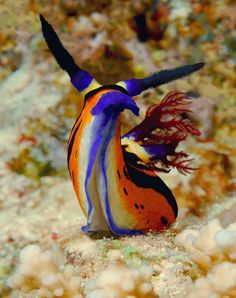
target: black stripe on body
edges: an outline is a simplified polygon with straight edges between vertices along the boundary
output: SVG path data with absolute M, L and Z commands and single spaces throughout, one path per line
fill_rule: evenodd
M 163 224 L 163 225 L 167 225 L 168 223 L 168 221 L 166 217 L 162 216 L 160 219 Z
M 90 98 L 99 92 L 105 89 L 106 90 L 117 90 L 122 92 L 128 95 L 129 95 L 127 91 L 122 87 L 118 85 L 113 84 L 115 85 L 110 84 L 112 85 L 104 85 L 89 92 L 85 95 L 85 102 Z
M 178 207 L 174 197 L 171 191 L 170 190 L 162 180 L 157 176 L 151 176 L 143 172 L 132 166 L 126 161 L 126 168 L 129 175 L 129 176 L 134 184 L 138 187 L 143 188 L 147 188 L 152 189 L 161 194 L 165 197 L 172 209 L 176 218 L 178 214 Z
M 135 166 L 137 168 L 143 169 L 150 170 L 147 166 L 143 165 L 142 161 L 136 154 L 126 151 L 127 145 L 122 145 L 123 156 L 124 156 L 125 161 L 131 165 Z M 124 173 L 127 179 L 129 179 L 127 173 L 124 167 Z
M 127 168 L 123 167 L 124 174 L 127 180 L 129 180 L 130 179 L 126 169 Z
M 121 179 L 121 176 L 119 170 L 117 170 L 118 178 Z
M 125 187 L 123 187 L 123 190 L 126 195 L 128 195 L 128 193 Z
M 78 125 L 74 131 L 69 144 L 68 145 L 67 161 L 68 166 L 69 168 L 69 164 L 71 153 L 73 146 L 75 137 L 78 130 L 82 121 L 81 119 Z M 76 126 L 76 124 L 78 120 L 77 120 L 75 124 Z

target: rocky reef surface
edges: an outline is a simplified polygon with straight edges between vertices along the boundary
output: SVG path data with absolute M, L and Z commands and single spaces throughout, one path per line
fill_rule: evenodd
M 236 117 L 236 101 L 235 97 L 236 77 L 236 22 L 234 1 L 227 0 L 191 1 L 180 0 L 176 1 L 77 1 L 69 0 L 53 1 L 22 0 L 0 2 L 0 173 L 0 297 L 71 297 L 75 298 L 112 297 L 162 297 L 236 297 L 236 227 Z M 60 70 L 47 48 L 41 34 L 38 13 L 43 14 L 51 22 L 78 63 L 88 70 L 102 83 L 111 83 L 133 77 L 141 77 L 156 70 L 204 60 L 207 64 L 202 71 L 184 79 L 147 91 L 136 97 L 141 112 L 139 118 L 134 118 L 128 113 L 124 114 L 122 128 L 124 132 L 136 124 L 144 117 L 147 107 L 158 102 L 170 91 L 185 91 L 193 100 L 193 114 L 186 114 L 203 133 L 199 138 L 190 138 L 184 145 L 184 150 L 196 159 L 192 162 L 198 169 L 186 177 L 175 171 L 160 176 L 174 193 L 180 207 L 180 213 L 176 222 L 168 229 L 160 233 L 128 237 L 115 237 L 111 235 L 88 236 L 79 230 L 85 221 L 69 180 L 66 163 L 66 143 L 72 126 L 82 107 L 80 95 L 72 87 L 67 76 Z

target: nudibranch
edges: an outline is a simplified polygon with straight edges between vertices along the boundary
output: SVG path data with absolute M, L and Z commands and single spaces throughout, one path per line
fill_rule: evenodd
M 187 118 L 182 117 L 185 113 L 191 111 L 186 107 L 191 101 L 185 94 L 177 92 L 168 93 L 160 104 L 152 106 L 147 110 L 145 119 L 130 131 L 121 137 L 120 132 L 121 121 L 120 116 L 125 109 L 129 110 L 135 115 L 139 115 L 139 108 L 132 97 L 151 87 L 155 87 L 183 77 L 192 73 L 203 67 L 204 63 L 199 63 L 168 70 L 162 70 L 144 79 L 130 79 L 110 85 L 100 85 L 87 71 L 80 68 L 62 44 L 53 28 L 41 15 L 40 17 L 43 35 L 51 51 L 61 68 L 67 72 L 73 85 L 82 95 L 84 99 L 84 106 L 73 127 L 68 142 L 68 164 L 71 180 L 81 208 L 87 219 L 87 224 L 81 229 L 86 232 L 109 231 L 117 235 L 132 235 L 149 231 L 159 231 L 174 222 L 178 212 L 177 204 L 171 191 L 158 175 L 158 171 L 169 171 L 171 167 L 176 167 L 182 174 L 193 170 L 189 163 L 188 155 L 182 152 L 175 152 L 179 142 L 185 140 L 188 135 L 199 135 L 200 133 Z

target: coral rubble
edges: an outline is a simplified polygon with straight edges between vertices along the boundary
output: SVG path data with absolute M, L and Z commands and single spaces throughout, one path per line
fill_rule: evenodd
M 200 230 L 194 229 L 186 229 L 176 236 L 175 240 L 176 244 L 183 247 L 187 250 L 189 258 L 195 262 L 206 275 L 197 279 L 195 282 L 188 286 L 186 292 L 178 297 L 192 297 L 190 298 L 198 297 L 203 293 L 204 297 L 236 297 L 236 222 L 233 222 L 224 229 L 218 217 L 204 226 Z
M 8 286 L 20 292 L 27 293 L 33 291 L 35 297 L 53 297 L 76 298 L 81 298 L 81 278 L 75 275 L 74 269 L 72 265 L 61 266 L 52 251 L 48 250 L 43 252 L 38 245 L 28 245 L 20 253 L 20 263 L 18 268 L 14 274 L 8 279 Z
M 152 272 L 152 268 L 149 266 L 145 266 L 141 267 L 137 270 L 128 267 L 123 265 L 111 265 L 100 274 L 96 280 L 90 287 L 90 291 L 86 297 L 87 298 L 101 298 L 105 297 L 110 298 L 114 297 L 121 298 L 131 297 L 142 298 L 151 298 L 158 297 L 154 292 L 152 283 L 151 282 Z
M 15 290 L 15 295 L 19 295 L 23 293 L 30 294 L 30 297 L 53 297 L 74 298 L 111 297 L 124 298 L 128 297 L 147 298 L 159 297 L 154 292 L 151 281 L 152 275 L 152 268 L 146 265 L 136 269 L 131 268 L 123 264 L 115 264 L 111 265 L 102 272 L 100 274 L 95 281 L 89 280 L 86 291 L 81 285 L 81 277 L 75 273 L 75 268 L 71 264 L 64 265 L 62 252 L 58 249 L 53 251 L 51 250 L 42 251 L 38 245 L 29 245 L 20 251 L 18 267 L 15 272 L 8 280 L 8 286 Z

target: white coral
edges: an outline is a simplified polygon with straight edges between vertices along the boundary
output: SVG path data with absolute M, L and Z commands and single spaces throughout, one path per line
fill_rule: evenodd
M 152 268 L 149 266 L 143 266 L 138 270 L 130 268 L 124 265 L 111 265 L 101 273 L 96 280 L 90 287 L 91 291 L 87 294 L 86 298 L 128 298 L 126 297 L 133 298 L 151 298 L 158 297 L 154 292 L 153 287 L 151 283 L 152 272 Z
M 217 247 L 227 255 L 229 259 L 236 261 L 236 228 L 235 224 L 231 224 L 228 228 L 217 232 L 214 236 L 215 244 L 216 242 Z
M 189 258 L 198 264 L 201 268 L 205 270 L 209 270 L 215 263 L 221 260 L 228 260 L 228 258 L 232 259 L 235 257 L 236 249 L 236 245 L 232 241 L 231 236 L 235 238 L 236 230 L 236 225 L 234 224 L 229 225 L 225 230 L 218 219 L 214 219 L 204 226 L 199 230 L 193 230 L 187 229 L 182 232 L 176 236 L 175 241 L 176 245 L 184 247 L 189 253 Z
M 223 296 L 236 297 L 236 264 L 235 264 L 228 262 L 224 262 L 222 263 L 214 266 L 207 276 L 207 281 L 208 279 L 209 283 L 216 292 L 221 294 Z
M 204 297 L 208 298 L 229 297 L 236 297 L 236 223 L 231 223 L 227 228 L 223 228 L 219 219 L 214 219 L 199 230 L 185 230 L 176 236 L 175 243 L 179 246 L 184 247 L 188 253 L 188 257 L 199 265 L 208 274 L 204 277 L 199 278 L 191 285 L 187 288 L 184 294 L 182 293 L 179 297 L 193 298 Z
M 224 262 L 213 266 L 209 273 L 204 277 L 199 278 L 186 289 L 185 292 L 177 296 L 177 298 L 216 298 L 227 297 L 236 298 L 236 264 L 228 262 Z
M 53 297 L 76 298 L 82 298 L 81 281 L 80 277 L 76 276 L 72 265 L 60 266 L 54 257 L 52 251 L 42 251 L 38 245 L 27 245 L 20 253 L 20 263 L 18 268 L 14 274 L 8 279 L 8 286 L 15 290 L 25 293 L 33 292 L 36 297 Z
M 198 278 L 195 282 L 188 286 L 184 294 L 182 293 L 176 296 L 178 297 L 175 298 L 221 298 L 221 296 L 217 293 L 214 290 L 211 286 L 206 278 Z

